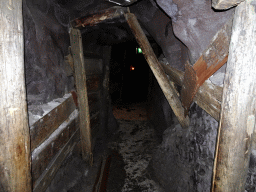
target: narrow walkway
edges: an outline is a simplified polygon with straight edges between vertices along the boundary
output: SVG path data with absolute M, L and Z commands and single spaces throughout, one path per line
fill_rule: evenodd
M 109 192 L 161 192 L 163 191 L 159 185 L 150 178 L 150 170 L 148 167 L 155 147 L 159 145 L 154 130 L 147 121 L 145 106 L 144 104 L 133 104 L 135 105 L 117 106 L 113 107 L 113 112 L 118 121 L 119 127 L 112 140 L 106 145 L 100 138 L 97 142 L 94 152 L 94 163 L 92 167 L 88 167 L 76 153 L 70 156 L 68 161 L 62 167 L 47 191 L 48 192 L 92 192 L 93 190 L 95 181 L 98 176 L 102 157 L 107 151 L 111 156 L 111 164 L 110 162 L 106 191 Z
M 138 104 L 129 105 L 123 106 L 114 106 L 113 112 L 119 124 L 119 128 L 116 139 L 113 142 L 109 143 L 109 148 L 117 151 L 121 156 L 124 162 L 124 168 L 126 176 L 122 188 L 118 190 L 120 191 L 124 192 L 128 191 L 137 192 L 143 191 L 148 192 L 158 192 L 162 191 L 158 184 L 153 181 L 150 177 L 149 171 L 147 168 L 152 157 L 153 150 L 158 145 L 154 130 L 147 121 L 146 114 L 145 104 L 140 103 Z M 110 188 L 112 177 L 118 177 L 118 173 L 114 173 L 113 163 L 110 168 L 110 182 L 107 191 L 111 192 L 116 190 Z
M 162 191 L 158 185 L 151 179 L 147 168 L 151 159 L 153 150 L 157 145 L 156 139 L 154 135 L 154 129 L 148 125 L 147 121 L 143 121 L 133 120 L 132 121 L 126 120 L 117 120 L 120 126 L 118 132 L 118 136 L 117 140 L 110 143 L 109 148 L 116 150 L 122 157 L 124 164 L 124 168 L 126 176 L 125 179 L 124 184 L 119 191 L 126 192 L 126 191 L 137 192 L 157 192 Z M 115 170 L 110 166 L 110 180 L 113 177 L 118 177 L 119 173 L 111 172 L 111 170 Z M 109 186 L 107 191 L 111 192 L 115 190 L 112 189 L 108 189 L 112 186 Z M 111 166 L 116 166 L 112 164 Z

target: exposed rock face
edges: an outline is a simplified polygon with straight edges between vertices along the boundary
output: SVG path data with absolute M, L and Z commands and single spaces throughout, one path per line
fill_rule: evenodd
M 218 123 L 208 114 L 195 104 L 191 117 L 191 123 L 188 129 L 184 129 L 179 125 L 177 120 L 168 128 L 164 131 L 163 141 L 153 158 L 152 165 L 155 172 L 155 175 L 159 182 L 165 187 L 166 191 L 210 191 L 213 164 L 214 160 L 216 137 L 217 133 Z
M 23 1 L 23 7 L 25 38 L 25 56 L 26 78 L 26 83 L 28 99 L 28 103 L 39 104 L 44 103 L 58 97 L 62 97 L 66 92 L 72 88 L 72 78 L 68 78 L 64 70 L 64 55 L 66 55 L 68 51 L 69 41 L 69 37 L 67 29 L 58 22 L 54 15 L 54 8 L 52 2 L 42 1 L 37 1 L 37 3 L 27 0 L 29 1 Z
M 173 29 L 174 33 L 188 48 L 190 52 L 190 57 L 192 64 L 198 59 L 200 55 L 206 48 L 209 44 L 210 41 L 216 33 L 226 22 L 232 15 L 234 9 L 227 11 L 223 12 L 219 12 L 214 11 L 211 7 L 211 1 L 207 0 L 195 0 L 191 1 L 183 0 L 156 0 L 158 4 L 172 19 Z
M 179 40 L 175 36 L 173 32 L 171 19 L 162 11 L 154 6 L 154 4 L 151 4 L 150 1 L 144 2 L 146 1 L 141 1 L 130 8 L 132 13 L 133 12 L 146 30 L 154 39 L 162 49 L 164 55 L 170 64 L 174 67 L 180 70 L 184 71 L 185 62 L 188 58 L 188 50 L 184 44 Z

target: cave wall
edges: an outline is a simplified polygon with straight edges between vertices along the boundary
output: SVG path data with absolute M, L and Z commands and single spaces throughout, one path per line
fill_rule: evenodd
M 70 3 L 66 1 L 55 1 L 45 0 L 39 1 L 25 0 L 23 2 L 26 80 L 28 108 L 33 105 L 37 106 L 62 96 L 74 88 L 74 80 L 72 76 L 68 76 L 65 67 L 64 56 L 68 54 L 69 41 L 68 26 L 69 20 L 112 6 L 112 4 L 92 0 L 88 1 L 77 0 Z M 182 129 L 176 119 L 156 80 L 152 76 L 149 93 L 149 117 L 163 143 L 158 147 L 151 163 L 154 171 L 154 176 L 166 189 L 176 191 L 208 191 L 210 184 L 218 123 L 194 103 L 190 114 L 191 124 L 188 129 Z M 146 34 L 151 36 L 161 47 L 166 60 L 173 66 L 184 71 L 184 64 L 189 58 L 191 63 L 195 62 L 207 46 L 214 35 L 233 13 L 233 9 L 223 12 L 216 12 L 211 9 L 210 1 L 162 0 L 152 1 L 142 0 L 130 7 L 131 12 L 137 16 Z M 101 46 L 112 42 L 117 43 L 127 40 L 129 33 L 126 28 L 107 27 L 95 35 L 95 30 L 84 30 L 85 40 L 85 55 L 94 53 L 97 57 L 102 54 Z M 256 148 L 254 143 L 246 185 L 246 191 L 255 191 L 256 179 Z M 102 122 L 112 128 L 117 126 L 110 107 L 108 107 L 109 120 Z M 221 78 L 217 78 L 217 84 L 221 84 L 226 69 L 222 67 Z M 92 41 L 92 35 L 97 37 Z M 41 113 L 39 109 L 34 113 Z M 106 38 L 111 35 L 110 40 Z M 105 100 L 102 104 L 107 103 Z M 96 45 L 98 43 L 103 45 Z
M 212 174 L 215 152 L 216 141 L 218 128 L 218 122 L 195 103 L 192 104 L 189 115 L 190 119 L 190 126 L 186 129 L 181 127 L 177 119 L 163 93 L 152 73 L 151 75 L 150 88 L 148 102 L 148 116 L 150 123 L 154 126 L 156 133 L 161 141 L 162 141 L 160 145 L 156 147 L 154 154 L 149 167 L 152 173 L 151 177 L 160 183 L 164 188 L 166 192 L 173 191 L 192 191 L 199 192 L 210 191 L 211 187 Z M 256 188 L 256 140 L 254 139 L 245 189 L 249 192 L 255 192 Z
M 42 0 L 44 1 L 36 1 L 28 0 L 23 2 L 24 31 L 25 47 L 25 70 L 28 104 L 43 104 L 55 98 L 61 97 L 73 88 L 73 81 L 72 77 L 67 77 L 64 67 L 64 56 L 68 54 L 69 36 L 67 28 L 60 23 L 55 16 L 54 7 L 50 1 Z

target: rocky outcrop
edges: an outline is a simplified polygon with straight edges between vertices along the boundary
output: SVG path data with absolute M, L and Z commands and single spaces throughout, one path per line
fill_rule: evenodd
M 174 120 L 174 123 L 164 131 L 162 144 L 158 148 L 153 158 L 151 165 L 154 170 L 155 176 L 157 179 L 167 191 L 210 191 L 213 164 L 214 160 L 216 137 L 217 134 L 218 122 L 195 104 L 194 104 L 191 116 L 191 122 L 188 129 L 184 129 L 179 125 L 177 120 Z

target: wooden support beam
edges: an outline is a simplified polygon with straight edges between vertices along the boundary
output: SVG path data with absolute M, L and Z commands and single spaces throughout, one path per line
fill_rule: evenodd
M 62 147 L 66 144 L 73 134 L 77 129 L 78 121 L 78 112 L 76 109 L 68 118 L 63 121 L 63 122 L 54 133 L 50 135 L 50 137 L 45 140 L 41 145 L 32 152 L 32 173 L 33 185 L 35 188 L 35 182 L 36 184 L 37 180 L 45 170 L 49 164 Z
M 228 9 L 235 6 L 244 1 L 246 0 L 212 0 L 212 6 L 214 9 L 218 9 L 223 10 Z
M 126 7 L 115 6 L 108 9 L 103 10 L 94 14 L 91 14 L 84 17 L 78 18 L 71 22 L 71 26 L 75 28 L 81 28 L 89 26 L 94 26 L 102 22 L 120 18 L 122 16 L 129 11 L 128 10 Z
M 85 68 L 83 52 L 82 41 L 81 33 L 79 29 L 74 29 L 72 28 L 70 32 L 70 34 L 71 50 L 74 62 L 75 79 L 77 92 L 79 109 L 80 129 L 81 143 L 82 149 L 83 159 L 91 163 L 92 159 L 92 149 L 91 145 L 92 145 L 91 137 L 90 118 L 88 100 L 87 92 L 86 79 L 86 72 Z
M 69 116 L 75 109 L 76 107 L 72 96 L 68 98 L 62 103 L 47 114 L 32 125 L 30 132 L 31 142 L 31 151 L 32 151 L 48 138 Z
M 74 148 L 77 143 L 78 143 L 79 139 L 79 131 L 78 128 L 69 140 L 65 145 L 59 152 L 52 161 L 48 167 L 35 184 L 35 186 L 33 192 L 40 192 L 45 191 L 51 182 L 57 172 L 65 159 L 70 153 Z
M 202 55 L 192 67 L 189 63 L 186 64 L 185 69 L 185 74 L 184 81 L 182 87 L 181 97 L 182 103 L 185 109 L 185 115 L 187 115 L 191 104 L 200 86 L 212 75 L 221 67 L 227 62 L 228 54 L 228 49 L 230 41 L 231 30 L 232 24 L 232 17 L 227 22 L 216 34 L 211 41 L 210 45 L 208 47 L 202 54 Z
M 161 65 L 155 55 L 154 52 L 149 43 L 146 36 L 143 31 L 135 15 L 131 13 L 126 13 L 128 14 L 125 14 L 126 19 L 137 41 L 140 46 L 145 57 L 149 65 L 159 84 L 172 109 L 177 117 L 181 126 L 185 128 L 189 126 L 189 118 L 184 116 L 184 110 L 178 97 L 175 91 L 175 89 L 169 81 Z
M 23 29 L 22 0 L 10 1 L 0 0 L 0 94 L 0 163 L 0 190 L 7 192 L 19 192 L 24 191 L 29 192 L 32 190 L 31 179 L 31 166 L 30 143 L 28 119 L 26 97 L 24 66 L 24 50 Z
M 255 27 L 256 19 L 255 0 L 246 0 L 236 7 L 232 31 L 231 41 L 229 49 L 229 58 L 227 63 L 226 74 L 224 82 L 223 96 L 220 121 L 219 126 L 213 175 L 212 191 L 221 192 L 241 192 L 245 190 L 245 185 L 248 169 L 251 151 L 251 146 L 253 135 L 255 135 L 256 100 L 256 67 L 255 63 L 256 57 L 256 32 Z
M 213 84 L 209 81 L 205 81 L 204 83 L 199 89 L 194 98 L 194 102 L 195 102 L 216 120 L 219 121 L 221 105 L 222 95 L 223 90 L 222 87 L 217 86 Z M 161 63 L 166 73 L 169 76 L 170 80 L 177 84 L 177 85 L 182 86 L 183 82 L 184 74 L 185 73 L 174 68 Z
M 102 125 L 103 131 L 106 135 L 107 134 L 108 126 L 109 113 L 110 103 L 109 86 L 110 68 L 111 50 L 111 46 L 104 46 L 103 49 L 103 76 L 102 85 L 103 83 L 102 90 L 103 88 L 102 93 Z

